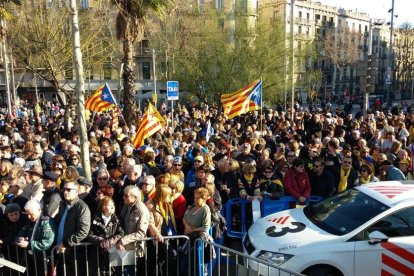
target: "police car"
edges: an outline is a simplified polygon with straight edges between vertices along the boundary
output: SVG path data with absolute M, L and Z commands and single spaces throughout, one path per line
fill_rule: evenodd
M 283 211 L 264 217 L 252 225 L 243 240 L 244 251 L 251 256 L 273 263 L 283 268 L 308 275 L 359 275 L 414 275 L 414 185 L 393 181 L 363 185 L 336 195 L 311 206 Z M 250 263 L 250 269 L 265 271 L 257 263 Z

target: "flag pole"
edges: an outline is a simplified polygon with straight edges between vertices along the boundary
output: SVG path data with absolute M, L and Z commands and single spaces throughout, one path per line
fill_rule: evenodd
M 261 104 L 260 102 L 261 106 L 260 119 L 260 134 L 262 137 L 263 131 L 263 86 L 262 77 L 260 80 L 262 86 L 261 93 Z

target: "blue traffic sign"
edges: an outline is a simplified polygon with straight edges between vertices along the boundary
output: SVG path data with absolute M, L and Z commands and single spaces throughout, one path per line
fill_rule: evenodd
M 177 81 L 167 81 L 167 100 L 178 100 L 179 98 L 179 82 Z

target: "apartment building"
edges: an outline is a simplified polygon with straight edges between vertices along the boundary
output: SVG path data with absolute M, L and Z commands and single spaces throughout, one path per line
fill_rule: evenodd
M 308 64 L 300 65 L 295 67 L 295 80 L 299 84 L 309 68 L 322 70 L 323 76 L 320 86 L 316 88 L 320 97 L 332 98 L 334 96 L 341 97 L 345 95 L 362 95 L 362 87 L 360 87 L 359 80 L 363 72 L 358 72 L 358 63 L 366 60 L 368 52 L 370 21 L 369 15 L 365 13 L 329 6 L 322 3 L 310 0 L 266 0 L 259 3 L 259 21 L 272 23 L 278 21 L 284 25 L 287 39 L 290 40 L 290 32 L 291 24 L 293 24 L 294 47 L 296 51 L 301 51 L 302 44 L 313 40 L 318 46 L 319 58 L 316 64 Z M 338 44 L 341 39 L 346 39 L 342 34 L 346 30 L 359 34 L 354 43 L 358 45 L 359 51 L 358 60 L 350 64 L 342 65 L 338 65 L 327 55 L 322 42 L 329 33 L 334 33 L 334 39 Z M 375 51 L 381 52 L 381 57 L 383 49 L 378 47 L 385 45 L 382 42 L 386 40 L 385 28 L 377 31 L 378 35 L 374 41 L 381 41 Z M 297 95 L 306 95 L 309 91 L 303 91 L 304 87 L 297 85 L 296 90 Z M 291 18 L 291 3 L 293 3 L 293 21 Z

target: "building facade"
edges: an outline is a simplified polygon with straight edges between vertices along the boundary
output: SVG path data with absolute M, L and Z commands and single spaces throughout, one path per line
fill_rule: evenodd
M 361 78 L 366 76 L 366 65 L 369 47 L 369 36 L 371 23 L 369 15 L 365 13 L 334 7 L 310 0 L 266 0 L 259 3 L 259 20 L 270 23 L 278 21 L 284 25 L 287 40 L 290 39 L 291 24 L 293 24 L 294 49 L 300 52 L 303 44 L 312 40 L 316 45 L 319 58 L 311 65 L 295 65 L 295 78 L 297 82 L 296 93 L 300 91 L 302 96 L 310 91 L 303 91 L 304 87 L 298 86 L 308 68 L 319 69 L 322 73 L 322 80 L 317 88 L 319 98 L 345 97 L 356 96 L 362 96 L 365 86 L 360 83 Z M 376 92 L 384 92 L 384 81 L 386 74 L 388 45 L 389 37 L 389 26 L 373 26 L 373 51 L 378 57 L 378 76 L 376 80 Z M 358 48 L 357 58 L 349 62 L 346 51 L 347 40 L 351 40 Z M 327 45 L 327 41 L 331 40 L 335 47 Z M 293 2 L 293 17 L 291 21 L 291 12 Z M 338 57 L 333 57 L 332 52 Z M 365 67 L 360 65 L 365 63 Z

